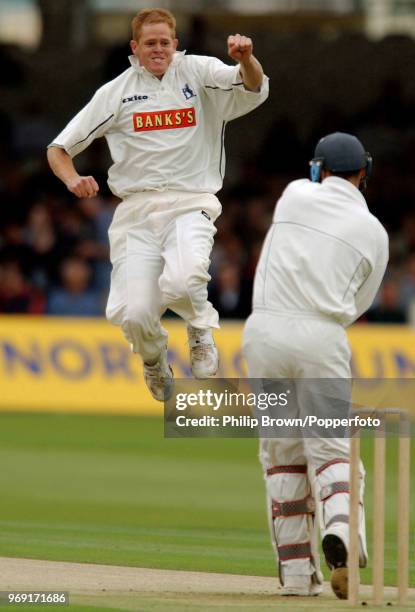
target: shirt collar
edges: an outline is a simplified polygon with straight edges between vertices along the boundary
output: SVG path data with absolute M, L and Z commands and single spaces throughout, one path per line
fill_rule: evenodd
M 134 55 L 130 55 L 129 60 L 131 65 L 138 73 L 142 74 L 146 72 L 151 75 L 140 63 L 138 57 Z M 182 61 L 186 51 L 176 51 L 173 55 L 172 61 L 168 68 L 167 73 L 171 66 L 174 66 L 178 64 Z
M 359 203 L 367 209 L 368 207 L 364 196 L 358 188 L 354 186 L 351 182 L 347 180 L 337 176 L 329 176 L 323 180 L 322 184 L 327 184 L 349 193 L 357 203 Z

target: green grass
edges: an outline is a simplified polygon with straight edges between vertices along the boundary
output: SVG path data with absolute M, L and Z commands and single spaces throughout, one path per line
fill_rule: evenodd
M 80 562 L 263 575 L 276 575 L 266 525 L 262 476 L 257 459 L 257 441 L 250 439 L 164 439 L 161 419 L 124 417 L 20 414 L 2 413 L 0 417 L 0 555 Z M 396 441 L 392 441 L 388 455 L 388 480 L 386 546 L 386 582 L 394 585 L 396 566 L 395 524 L 396 510 Z M 372 466 L 368 454 L 370 450 L 368 441 L 363 441 L 362 454 L 366 464 L 370 491 Z M 412 535 L 411 565 L 411 584 L 415 587 L 414 539 Z M 369 535 L 373 510 L 369 494 L 366 507 Z M 362 582 L 372 582 L 368 569 L 362 572 Z M 415 487 L 412 485 L 412 509 L 415 509 Z M 412 484 L 415 471 L 415 455 L 413 451 Z M 412 534 L 415 523 L 412 511 Z

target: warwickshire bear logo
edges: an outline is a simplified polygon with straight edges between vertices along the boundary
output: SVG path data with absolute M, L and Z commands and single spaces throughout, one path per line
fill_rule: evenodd
M 188 83 L 187 82 L 183 88 L 182 87 L 182 92 L 187 100 L 193 97 L 196 97 L 196 95 L 190 87 Z

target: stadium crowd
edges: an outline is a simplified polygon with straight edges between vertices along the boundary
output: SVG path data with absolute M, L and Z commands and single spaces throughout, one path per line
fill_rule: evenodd
M 268 132 L 258 152 L 240 159 L 239 172 L 230 176 L 219 194 L 223 207 L 211 260 L 210 298 L 222 318 L 246 318 L 250 312 L 253 277 L 263 239 L 270 223 L 275 203 L 288 181 L 307 175 L 313 145 L 319 137 L 332 131 L 340 130 L 356 133 L 375 158 L 375 170 L 367 195 L 369 206 L 389 231 L 391 256 L 389 268 L 374 306 L 365 317 L 368 322 L 403 323 L 414 320 L 415 300 L 415 214 L 414 209 L 415 119 L 397 80 L 387 80 L 377 100 L 361 113 L 352 117 L 341 114 L 338 108 L 324 108 L 307 137 L 299 135 L 297 128 L 289 118 L 277 120 Z M 81 158 L 81 168 L 96 177 L 101 187 L 100 195 L 93 199 L 79 200 L 70 194 L 52 174 L 46 163 L 45 147 L 62 126 L 54 123 L 35 102 L 28 101 L 18 118 L 0 109 L 0 312 L 84 316 L 104 316 L 111 269 L 107 232 L 118 200 L 106 188 L 106 171 L 109 161 L 104 141 L 96 141 Z M 3 72 L 1 79 L 20 78 L 14 66 Z
M 86 316 L 99 316 L 104 314 L 111 269 L 107 233 L 117 201 L 106 189 L 95 199 L 79 200 L 64 191 L 47 169 L 43 150 L 37 159 L 3 159 L 0 181 L 0 196 L 2 204 L 0 250 L 0 311 L 6 313 L 19 313 Z M 218 232 L 211 262 L 210 299 L 218 310 L 222 318 L 246 318 L 250 311 L 253 276 L 265 233 L 270 223 L 275 201 L 285 184 L 294 174 L 263 173 L 259 162 L 246 164 L 242 180 L 224 190 L 221 196 L 224 211 L 217 224 Z M 404 323 L 408 321 L 410 309 L 415 299 L 415 214 L 408 212 L 391 231 L 391 263 L 376 303 L 366 318 L 375 322 Z M 99 176 L 100 169 L 92 173 Z

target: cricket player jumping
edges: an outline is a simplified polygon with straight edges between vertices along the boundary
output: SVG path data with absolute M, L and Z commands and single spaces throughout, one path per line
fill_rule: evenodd
M 239 64 L 231 67 L 212 57 L 189 56 L 177 51 L 174 16 L 165 9 L 144 9 L 132 20 L 131 67 L 98 90 L 90 101 L 72 120 L 48 147 L 48 161 L 53 171 L 73 194 L 81 198 L 94 197 L 100 188 L 92 176 L 79 176 L 71 159 L 86 148 L 95 138 L 105 136 L 114 162 L 109 171 L 109 188 L 123 201 L 116 210 L 109 232 L 111 257 L 113 268 L 107 314 L 109 321 L 121 327 L 134 352 L 143 358 L 145 380 L 154 398 L 162 402 L 171 393 L 174 375 L 167 361 L 167 334 L 159 322 L 167 307 L 187 321 L 192 371 L 197 379 L 214 376 L 218 368 L 218 357 L 211 328 L 218 328 L 218 314 L 207 299 L 207 290 L 209 259 L 216 230 L 214 223 L 221 212 L 221 205 L 214 194 L 221 189 L 225 166 L 224 133 L 227 122 L 247 113 L 262 103 L 268 97 L 268 80 L 252 52 L 253 46 L 250 38 L 238 34 L 228 37 L 228 55 Z
M 266 238 L 256 272 L 252 313 L 244 329 L 244 352 L 251 378 L 330 379 L 347 382 L 351 378 L 350 351 L 345 329 L 369 308 L 379 288 L 388 260 L 388 239 L 384 228 L 369 211 L 362 192 L 370 175 L 373 160 L 355 136 L 335 132 L 320 140 L 311 163 L 311 180 L 297 180 L 290 183 L 277 203 L 272 224 Z M 307 438 L 296 437 L 260 439 L 260 459 L 264 470 L 272 541 L 279 561 L 280 578 L 285 595 L 315 595 L 321 592 L 318 553 L 313 545 L 313 522 L 314 516 L 311 481 L 314 481 L 321 510 L 323 549 L 328 566 L 333 570 L 347 566 L 349 498 L 349 439 L 318 436 Z M 365 567 L 367 559 L 363 504 L 364 470 L 361 464 L 360 564 Z M 333 571 L 332 587 L 338 597 L 347 598 L 347 583 L 335 583 Z M 311 403 L 303 400 L 305 412 L 311 409 Z

